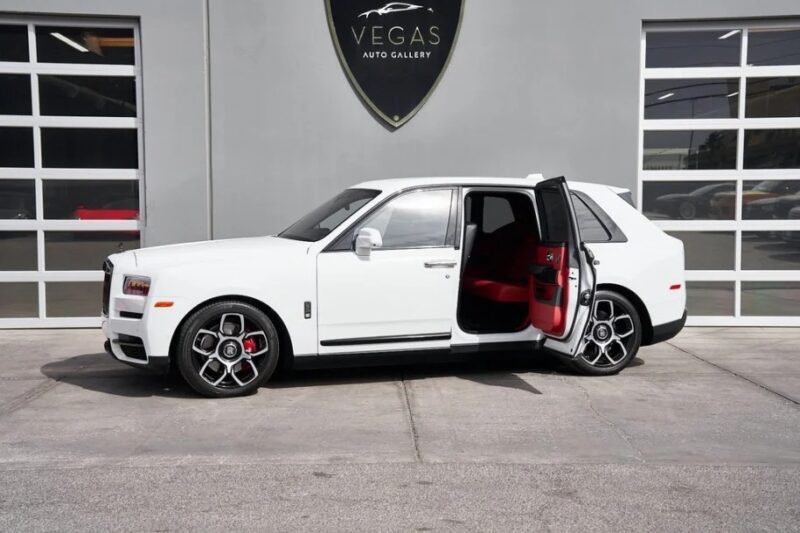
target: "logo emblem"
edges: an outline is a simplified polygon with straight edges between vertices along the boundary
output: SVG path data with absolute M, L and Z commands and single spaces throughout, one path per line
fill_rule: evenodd
M 463 11 L 463 0 L 416 0 L 412 2 L 387 2 L 383 0 L 326 0 L 330 30 L 341 64 L 353 87 L 375 116 L 393 128 L 399 128 L 414 116 L 434 90 L 448 63 L 456 41 Z

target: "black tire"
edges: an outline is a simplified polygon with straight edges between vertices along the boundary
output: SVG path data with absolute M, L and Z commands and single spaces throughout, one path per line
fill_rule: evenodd
M 254 392 L 273 375 L 279 359 L 280 349 L 278 332 L 269 317 L 256 307 L 248 303 L 231 300 L 212 303 L 194 312 L 183 325 L 179 334 L 175 361 L 182 377 L 197 393 L 210 398 L 220 398 L 246 395 Z
M 598 376 L 615 374 L 627 366 L 636 356 L 642 342 L 642 329 L 641 320 L 635 307 L 627 298 L 613 291 L 599 290 L 596 294 L 592 314 L 580 352 L 573 361 L 573 365 L 581 374 Z M 612 302 L 611 315 L 608 315 L 609 305 L 603 302 Z M 599 339 L 605 334 L 610 335 L 605 342 Z M 614 331 L 605 332 L 612 326 Z M 624 345 L 624 351 L 619 347 Z

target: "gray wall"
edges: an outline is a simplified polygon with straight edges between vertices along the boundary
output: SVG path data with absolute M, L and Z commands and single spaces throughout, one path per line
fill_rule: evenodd
M 410 175 L 523 175 L 535 171 L 635 188 L 636 176 L 640 29 L 643 20 L 744 18 L 799 15 L 800 3 L 788 0 L 707 0 L 627 0 L 535 2 L 528 0 L 466 0 L 461 33 L 446 74 L 426 105 L 406 126 L 389 132 L 367 112 L 342 72 L 328 31 L 323 0 L 179 0 L 102 1 L 98 0 L 0 0 L 0 11 L 31 11 L 135 16 L 141 19 L 144 74 L 145 164 L 147 194 L 146 244 L 205 238 L 211 229 L 215 238 L 276 232 L 309 208 L 344 187 L 362 180 Z M 210 62 L 205 57 L 204 12 L 208 7 Z M 210 73 L 210 117 L 206 114 L 206 66 Z M 206 170 L 210 158 L 211 180 Z

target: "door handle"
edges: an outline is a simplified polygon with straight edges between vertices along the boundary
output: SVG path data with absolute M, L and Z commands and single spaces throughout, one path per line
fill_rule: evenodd
M 424 263 L 425 268 L 454 268 L 458 262 L 450 260 L 431 260 Z

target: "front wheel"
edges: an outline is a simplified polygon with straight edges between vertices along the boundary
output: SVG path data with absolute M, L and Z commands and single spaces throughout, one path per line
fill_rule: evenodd
M 621 295 L 611 291 L 601 290 L 596 293 L 591 316 L 577 356 L 573 363 L 579 372 L 589 375 L 607 375 L 616 373 L 625 368 L 636 355 L 642 340 L 641 322 L 638 312 L 628 299 Z
M 279 357 L 279 343 L 277 330 L 271 320 L 259 309 L 249 304 L 235 301 L 223 301 L 210 304 L 191 315 L 182 328 L 177 348 L 176 362 L 182 376 L 194 390 L 204 396 L 218 398 L 244 395 L 252 393 L 274 373 Z

